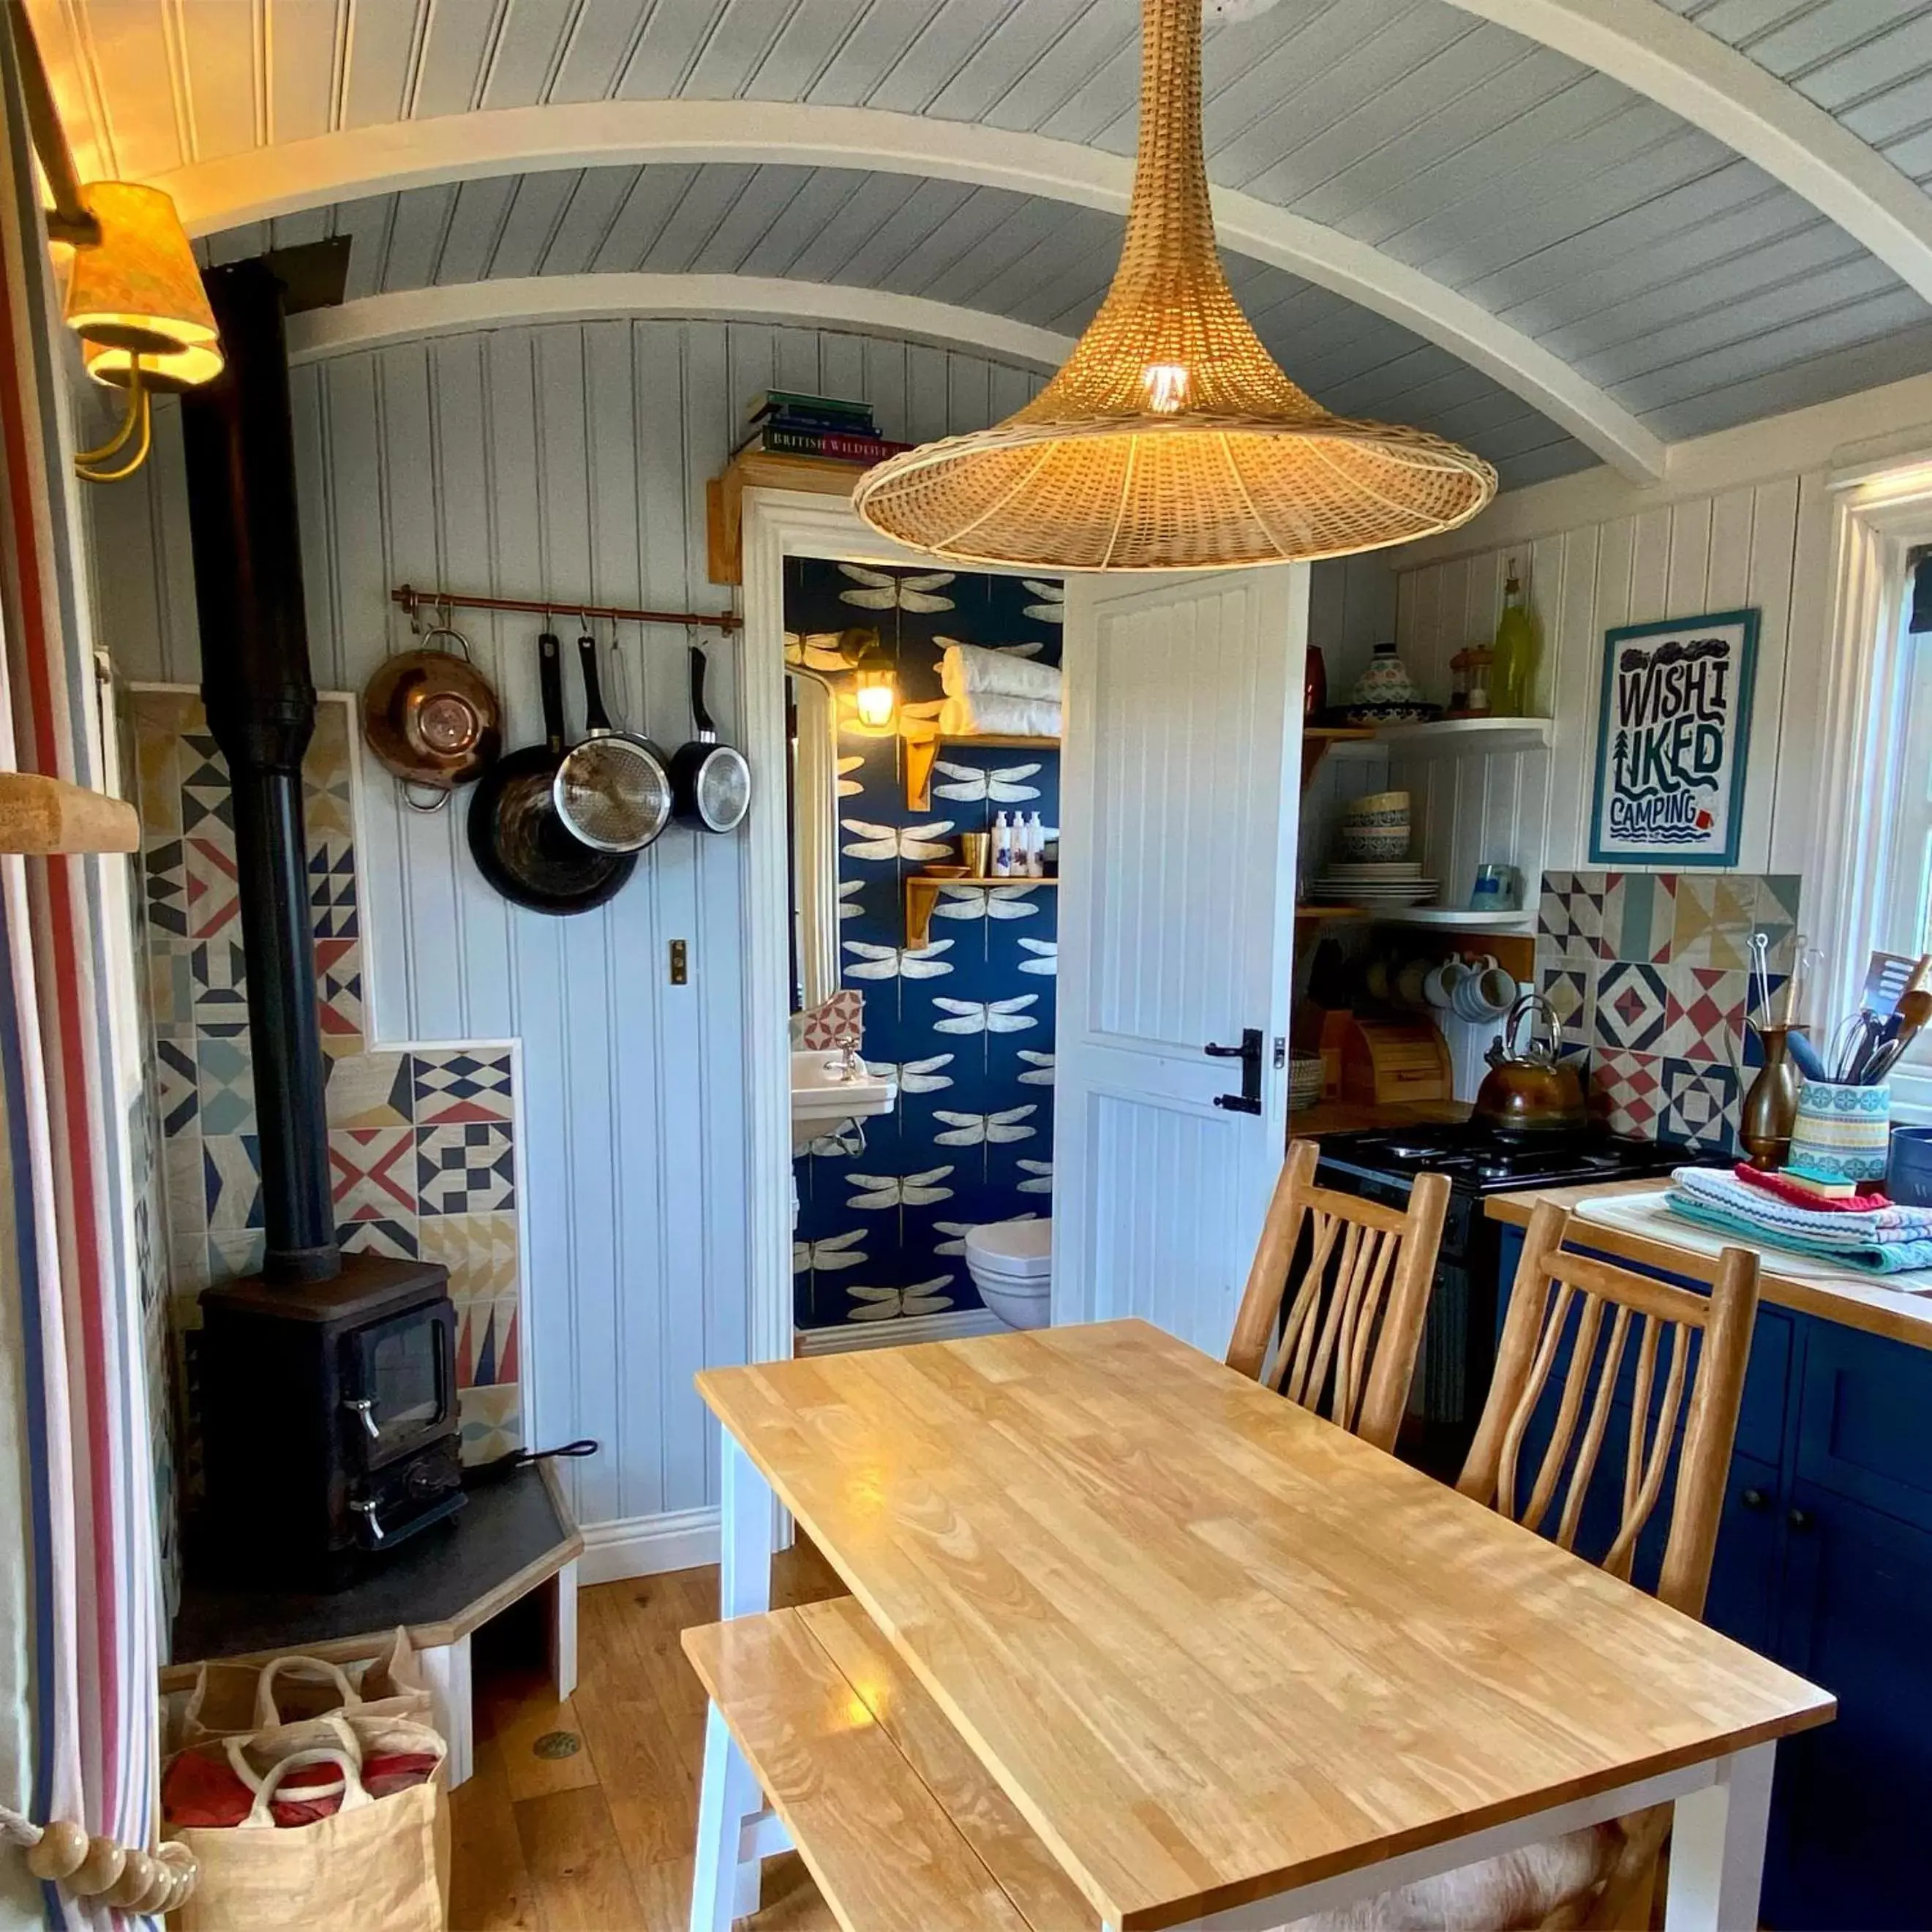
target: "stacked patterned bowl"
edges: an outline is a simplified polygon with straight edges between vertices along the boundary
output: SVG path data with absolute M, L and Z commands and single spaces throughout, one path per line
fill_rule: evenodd
M 1317 902 L 1358 905 L 1372 910 L 1394 910 L 1426 902 L 1437 896 L 1438 882 L 1423 878 L 1420 863 L 1406 858 L 1411 838 L 1409 794 L 1392 791 L 1366 795 L 1346 807 L 1336 842 L 1336 856 L 1310 889 Z

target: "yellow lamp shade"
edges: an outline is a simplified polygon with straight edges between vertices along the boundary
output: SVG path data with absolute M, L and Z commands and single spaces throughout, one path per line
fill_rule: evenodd
M 867 665 L 862 663 L 855 676 L 854 706 L 860 724 L 874 730 L 884 730 L 892 725 L 897 706 L 896 682 L 892 670 L 886 664 Z
M 143 384 L 163 388 L 181 388 L 210 380 L 224 367 L 215 323 L 188 241 L 170 197 L 161 190 L 137 184 L 100 181 L 86 186 L 82 198 L 100 226 L 100 241 L 75 249 L 65 302 L 66 320 L 87 346 L 87 368 L 96 380 L 122 387 L 128 383 L 133 357 L 140 356 Z

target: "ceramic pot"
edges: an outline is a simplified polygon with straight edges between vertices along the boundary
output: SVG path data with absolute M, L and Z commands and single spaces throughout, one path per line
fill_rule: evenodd
M 1359 706 L 1381 708 L 1413 706 L 1421 702 L 1421 694 L 1398 656 L 1396 643 L 1390 641 L 1376 645 L 1370 664 L 1357 680 L 1351 695 L 1352 704 Z
M 1808 1179 L 1828 1183 L 1858 1183 L 1884 1180 L 1890 1160 L 1891 1089 L 1886 1083 L 1856 1086 L 1808 1080 L 1801 1082 L 1786 1166 L 1790 1172 Z

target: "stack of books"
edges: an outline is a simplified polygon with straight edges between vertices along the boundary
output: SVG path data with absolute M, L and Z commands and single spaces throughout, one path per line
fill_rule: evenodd
M 871 464 L 910 446 L 884 439 L 874 424 L 869 404 L 781 390 L 769 390 L 754 398 L 748 416 L 749 433 L 733 454 L 752 449 L 788 454 L 815 456 Z

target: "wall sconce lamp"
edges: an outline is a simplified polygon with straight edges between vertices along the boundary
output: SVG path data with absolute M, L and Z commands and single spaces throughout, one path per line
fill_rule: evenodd
M 112 482 L 133 474 L 146 458 L 151 441 L 149 397 L 154 391 L 178 392 L 212 380 L 224 367 L 218 332 L 193 252 L 172 198 L 161 190 L 138 184 L 102 181 L 82 187 L 25 10 L 9 6 L 32 138 L 54 202 L 45 216 L 50 238 L 74 250 L 64 302 L 64 319 L 82 340 L 86 369 L 94 381 L 127 393 L 122 422 L 108 442 L 75 456 L 76 473 L 92 482 Z M 106 467 L 132 445 L 131 456 Z
M 883 648 L 877 630 L 855 627 L 840 634 L 841 648 L 854 673 L 854 699 L 856 722 L 862 729 L 884 735 L 895 728 L 898 700 L 894 661 Z

